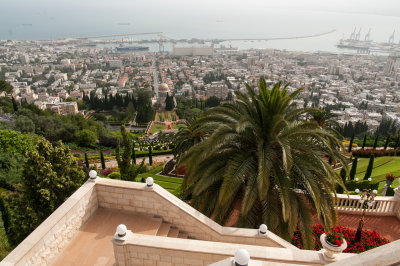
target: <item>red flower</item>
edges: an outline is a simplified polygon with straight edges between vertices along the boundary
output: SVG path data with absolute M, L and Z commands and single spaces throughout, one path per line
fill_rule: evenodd
M 336 240 L 335 243 L 337 246 L 340 246 L 341 244 L 339 240 Z

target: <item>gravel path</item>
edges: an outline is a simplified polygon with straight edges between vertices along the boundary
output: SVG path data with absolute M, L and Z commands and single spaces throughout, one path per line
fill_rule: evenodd
M 173 157 L 172 153 L 171 155 L 161 155 L 153 156 L 153 162 L 160 162 L 164 163 L 173 158 Z M 118 167 L 118 165 L 116 159 L 111 159 L 113 160 L 108 160 L 105 162 L 107 168 L 114 168 Z M 136 163 L 139 164 L 142 162 L 143 158 L 144 157 L 141 157 L 136 159 Z M 148 156 L 146 156 L 145 159 L 145 163 L 147 163 L 148 165 L 149 161 Z M 100 170 L 101 166 L 101 163 L 97 163 L 97 166 Z

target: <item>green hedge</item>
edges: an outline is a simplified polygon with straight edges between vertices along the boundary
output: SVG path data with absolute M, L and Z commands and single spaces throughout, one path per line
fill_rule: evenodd
M 165 155 L 172 154 L 172 149 L 167 149 L 169 150 L 152 150 L 152 154 L 153 156 L 158 155 Z M 148 156 L 149 152 L 147 151 L 136 151 L 136 155 L 137 159 L 139 157 L 144 157 Z
M 354 157 L 365 158 L 369 158 L 372 154 L 376 156 L 374 157 L 393 156 L 400 156 L 400 149 L 394 150 L 385 150 L 367 149 L 363 149 L 365 150 L 359 149 L 361 150 L 356 150 L 352 152 L 352 154 Z
M 380 183 L 372 183 L 366 180 L 364 181 L 360 181 L 358 182 L 353 180 L 351 181 L 347 181 L 345 184 L 346 187 L 348 191 L 353 191 L 358 188 L 361 192 L 362 191 L 365 189 L 378 190 L 379 184 Z M 337 189 L 337 193 L 343 193 L 343 189 L 339 186 Z

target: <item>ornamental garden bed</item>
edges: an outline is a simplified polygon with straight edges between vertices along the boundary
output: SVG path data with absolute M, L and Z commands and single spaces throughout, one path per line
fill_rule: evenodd
M 389 243 L 390 241 L 382 237 L 375 231 L 363 230 L 360 242 L 356 243 L 355 244 L 353 240 L 357 230 L 341 226 L 336 226 L 333 230 L 339 233 L 342 233 L 344 238 L 347 242 L 347 248 L 342 252 L 347 253 L 361 253 L 379 246 Z M 314 246 L 314 250 L 318 250 L 322 249 L 322 245 L 320 239 L 321 235 L 326 232 L 321 224 L 313 225 L 313 236 L 315 240 Z M 303 250 L 303 240 L 300 232 L 297 228 L 293 235 L 291 243 L 297 247 Z
M 386 156 L 384 157 L 378 157 L 374 159 L 374 166 L 371 175 L 372 181 L 364 180 L 365 173 L 367 169 L 369 161 L 369 158 L 359 158 L 357 165 L 356 173 L 353 180 L 346 181 L 346 186 L 349 192 L 353 193 L 355 189 L 378 189 L 378 195 L 380 195 L 386 183 L 386 178 L 384 177 L 388 174 L 392 174 L 398 177 L 400 176 L 400 157 L 392 157 Z M 387 191 L 386 196 L 393 196 L 394 192 L 393 191 L 394 188 L 399 186 L 399 178 L 397 178 L 396 178 L 391 186 Z M 338 193 L 342 193 L 340 187 L 337 191 Z M 349 165 L 349 172 L 351 168 L 351 165 Z M 339 175 L 340 170 L 336 171 Z M 358 181 L 355 179 L 358 178 Z

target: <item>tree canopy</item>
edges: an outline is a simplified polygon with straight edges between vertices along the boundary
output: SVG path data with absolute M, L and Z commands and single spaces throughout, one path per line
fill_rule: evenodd
M 184 181 L 184 185 L 194 207 L 214 218 L 218 222 L 224 224 L 230 217 L 235 208 L 240 211 L 238 226 L 257 228 L 260 224 L 265 223 L 275 233 L 289 240 L 297 225 L 307 238 L 306 245 L 311 243 L 312 234 L 310 230 L 313 220 L 311 215 L 316 214 L 327 228 L 336 224 L 337 220 L 334 204 L 335 186 L 339 184 L 344 187 L 343 181 L 329 164 L 326 158 L 331 158 L 333 162 L 340 162 L 346 167 L 346 159 L 341 152 L 341 141 L 332 131 L 322 128 L 317 122 L 300 119 L 307 109 L 296 109 L 290 103 L 301 92 L 301 88 L 289 94 L 288 89 L 278 82 L 269 90 L 264 79 L 260 79 L 259 92 L 247 85 L 247 94 L 237 92 L 237 101 L 227 102 L 205 112 L 195 124 L 204 134 L 204 140 L 196 144 L 183 155 L 181 162 L 188 166 Z
M 10 94 L 12 91 L 13 87 L 7 82 L 3 80 L 0 80 L 0 92 L 6 92 L 4 93 Z

